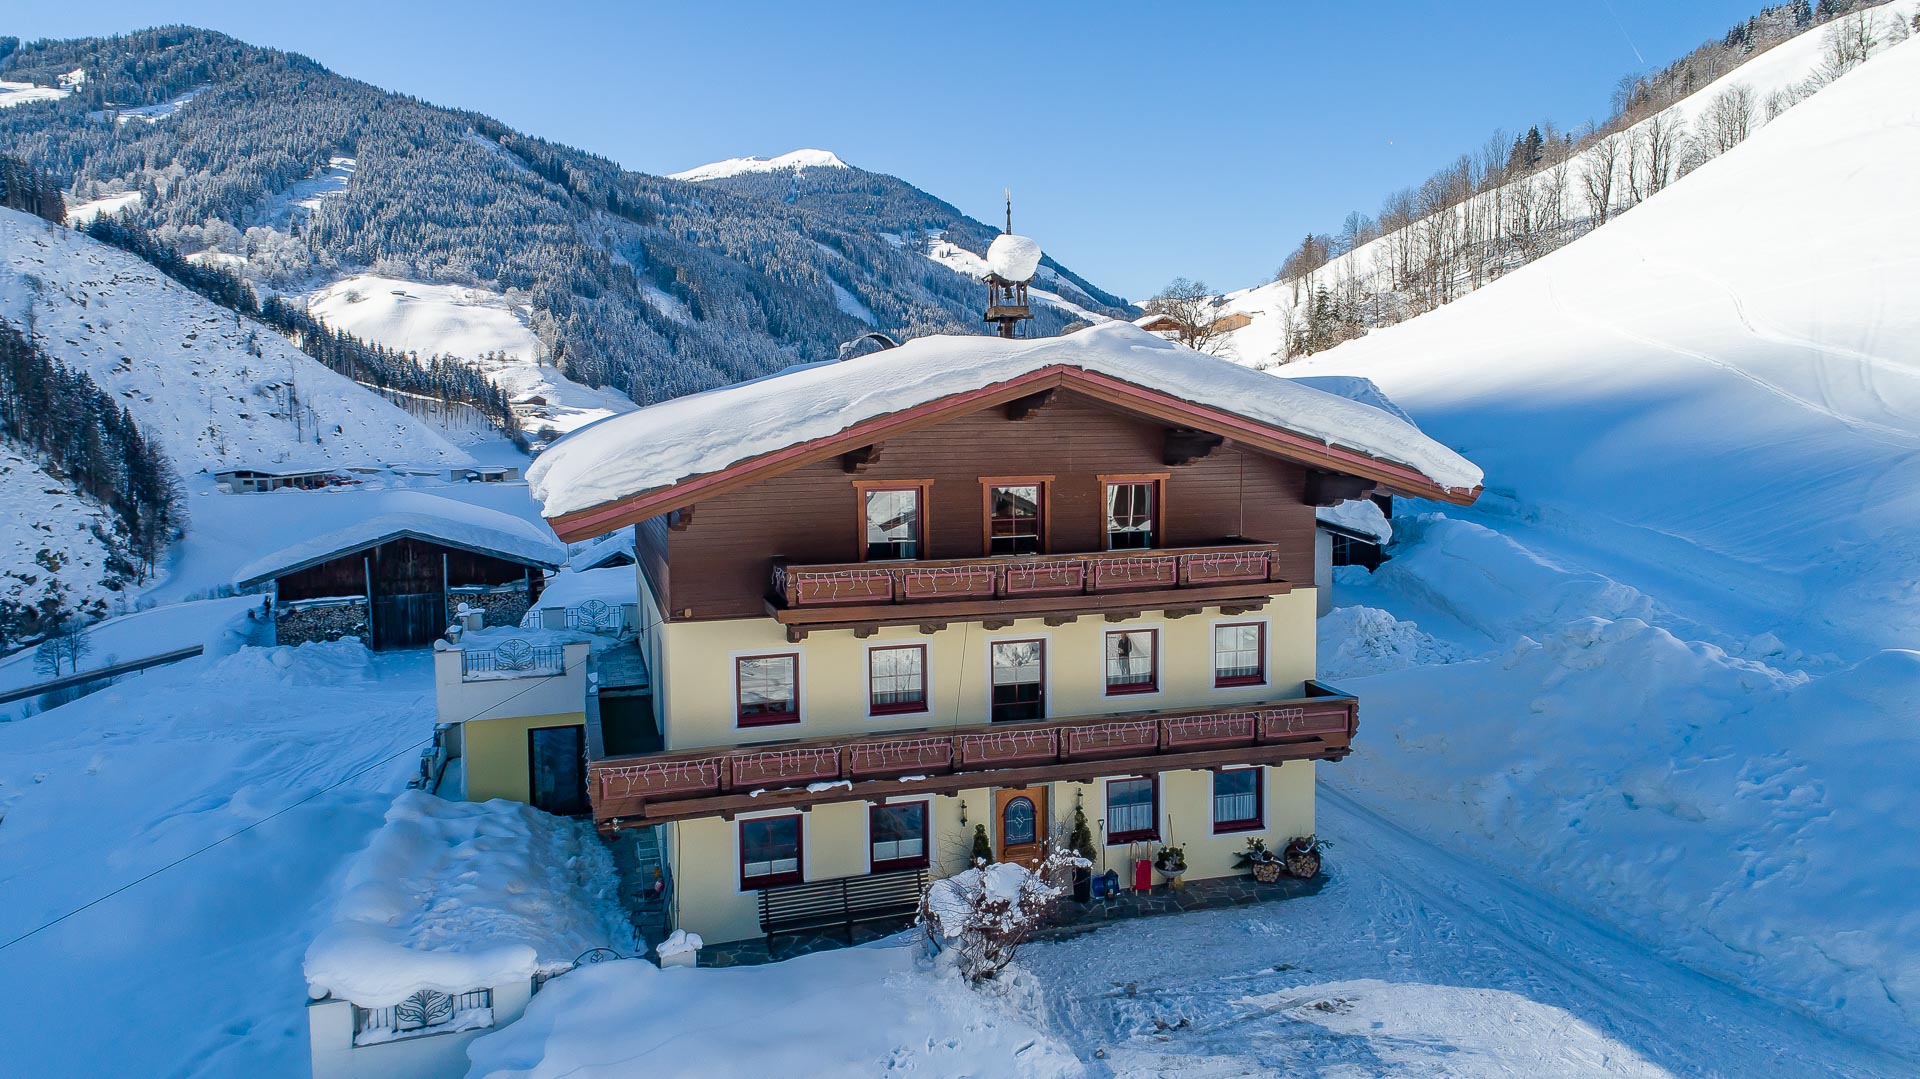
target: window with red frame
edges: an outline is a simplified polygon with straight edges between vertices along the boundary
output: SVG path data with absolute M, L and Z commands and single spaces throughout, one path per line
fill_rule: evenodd
M 877 872 L 905 869 L 926 868 L 928 864 L 927 802 L 909 802 L 871 806 L 870 811 L 870 871 Z
M 737 717 L 739 726 L 746 727 L 798 723 L 798 654 L 739 657 L 736 662 Z
M 1122 843 L 1157 839 L 1157 781 L 1152 777 L 1109 780 L 1107 786 L 1107 842 Z
M 1214 628 L 1214 683 L 1216 687 L 1259 685 L 1265 682 L 1265 623 L 1220 624 Z
M 1157 647 L 1157 631 L 1153 630 L 1109 631 L 1105 636 L 1105 677 L 1106 693 L 1110 695 L 1153 692 L 1158 688 Z
M 1220 770 L 1213 773 L 1213 795 L 1212 802 L 1213 830 L 1217 834 L 1261 829 L 1263 822 L 1263 768 L 1253 767 Z
M 870 714 L 881 715 L 924 712 L 927 708 L 926 645 L 910 645 L 894 647 L 874 648 L 869 651 L 870 683 Z
M 802 857 L 802 815 L 795 814 L 738 821 L 741 890 L 752 890 L 802 882 L 804 876 Z

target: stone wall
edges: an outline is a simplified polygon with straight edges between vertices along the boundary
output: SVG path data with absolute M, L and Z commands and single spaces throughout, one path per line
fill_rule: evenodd
M 353 635 L 366 641 L 369 632 L 367 608 L 364 599 L 347 603 L 305 607 L 282 607 L 276 613 L 276 641 L 279 645 L 288 646 L 315 641 L 330 641 Z

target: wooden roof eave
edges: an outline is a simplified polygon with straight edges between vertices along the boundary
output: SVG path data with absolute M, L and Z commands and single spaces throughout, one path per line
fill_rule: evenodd
M 834 456 L 961 415 L 1002 404 L 1045 389 L 1066 388 L 1135 415 L 1223 435 L 1248 448 L 1321 468 L 1371 479 L 1396 494 L 1464 505 L 1471 504 L 1482 490 L 1441 487 L 1414 468 L 1162 393 L 1113 377 L 1066 365 L 1053 365 L 977 390 L 953 395 L 858 423 L 836 434 L 742 460 L 722 469 L 547 519 L 558 538 L 569 543 L 592 538 Z
M 235 582 L 235 588 L 245 589 L 338 559 L 355 555 L 398 539 L 410 538 L 440 546 L 550 571 L 557 570 L 561 563 L 510 554 L 429 534 L 415 529 L 400 529 L 368 541 L 350 545 L 325 554 L 298 561 L 274 570 L 257 574 L 245 580 Z

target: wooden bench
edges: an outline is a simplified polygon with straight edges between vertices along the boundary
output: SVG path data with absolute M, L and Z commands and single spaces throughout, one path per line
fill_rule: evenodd
M 854 924 L 915 915 L 927 886 L 927 874 L 924 868 L 829 879 L 767 888 L 759 892 L 759 918 L 762 931 L 770 937 L 779 934 L 838 928 L 845 931 L 850 941 Z

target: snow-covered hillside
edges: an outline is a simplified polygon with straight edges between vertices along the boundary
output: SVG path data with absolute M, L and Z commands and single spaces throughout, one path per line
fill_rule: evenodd
M 527 428 L 536 432 L 548 426 L 563 434 L 607 416 L 633 410 L 635 404 L 615 389 L 590 387 L 574 381 L 544 360 L 543 346 L 527 324 L 528 308 L 499 293 L 471 287 L 428 284 L 372 274 L 353 275 L 306 295 L 309 310 L 329 326 L 374 343 L 415 353 L 422 361 L 433 355 L 451 355 L 476 365 L 508 393 Z
M 1339 775 L 1379 803 L 1713 973 L 1751 985 L 1864 1036 L 1915 1051 L 1920 1031 L 1920 826 L 1908 808 L 1920 756 L 1913 715 L 1920 685 L 1920 307 L 1920 215 L 1912 180 L 1920 166 L 1920 40 L 1893 46 L 1616 221 L 1450 305 L 1284 370 L 1368 376 L 1433 435 L 1486 467 L 1488 489 L 1475 510 L 1395 519 L 1396 557 L 1375 575 L 1344 577 L 1339 602 L 1389 608 L 1399 621 L 1355 610 L 1328 624 L 1322 672 L 1365 698 L 1371 732 Z
M 62 88 L 39 86 L 26 82 L 0 80 L 0 108 L 10 107 L 43 101 L 54 101 L 66 97 L 72 91 Z
M 1595 196 L 1586 188 L 1588 174 L 1611 176 L 1603 186 L 1610 216 L 1626 213 L 1645 197 L 1646 182 L 1637 185 L 1628 174 L 1649 170 L 1647 142 L 1656 123 L 1670 141 L 1668 167 L 1675 169 L 1688 157 L 1689 143 L 1707 138 L 1705 117 L 1731 89 L 1747 92 L 1750 124 L 1756 131 L 1813 94 L 1830 76 L 1830 39 L 1843 28 L 1863 21 L 1872 31 L 1860 44 L 1876 53 L 1907 37 L 1920 0 L 1894 1 L 1811 28 L 1749 60 L 1666 109 L 1551 168 L 1501 185 L 1497 190 L 1477 195 L 1457 212 L 1487 220 L 1501 235 L 1504 264 L 1490 267 L 1491 275 L 1596 227 Z M 1318 289 L 1357 298 L 1360 319 L 1370 324 L 1390 323 L 1421 309 L 1417 290 L 1400 279 L 1431 257 L 1436 238 L 1460 232 L 1458 223 L 1437 227 L 1433 218 L 1421 218 L 1403 230 L 1366 242 L 1303 278 L 1286 279 L 1226 294 L 1221 312 L 1249 315 L 1252 323 L 1227 334 L 1223 352 L 1245 363 L 1266 366 L 1285 360 L 1288 333 L 1305 325 Z M 1481 282 L 1463 274 L 1448 284 L 1448 296 L 1466 293 Z
M 59 599 L 58 608 L 90 612 L 121 598 L 125 575 L 109 566 L 110 550 L 95 532 L 96 528 L 112 534 L 120 525 L 101 503 L 73 491 L 71 484 L 57 480 L 12 442 L 0 437 L 0 522 L 0 600 L 37 608 L 49 600 Z
M 373 462 L 468 463 L 472 458 L 429 427 L 374 393 L 322 366 L 266 327 L 213 304 L 170 279 L 138 257 L 19 212 L 0 209 L 0 316 L 32 330 L 53 357 L 90 375 L 101 387 L 121 399 L 143 429 L 162 443 L 182 473 L 236 466 L 320 462 L 339 465 Z
M 669 174 L 669 178 L 696 182 L 717 179 L 749 173 L 773 172 L 805 168 L 848 168 L 845 162 L 829 151 L 817 149 L 800 149 L 771 158 L 748 156 L 717 161 L 679 172 Z

